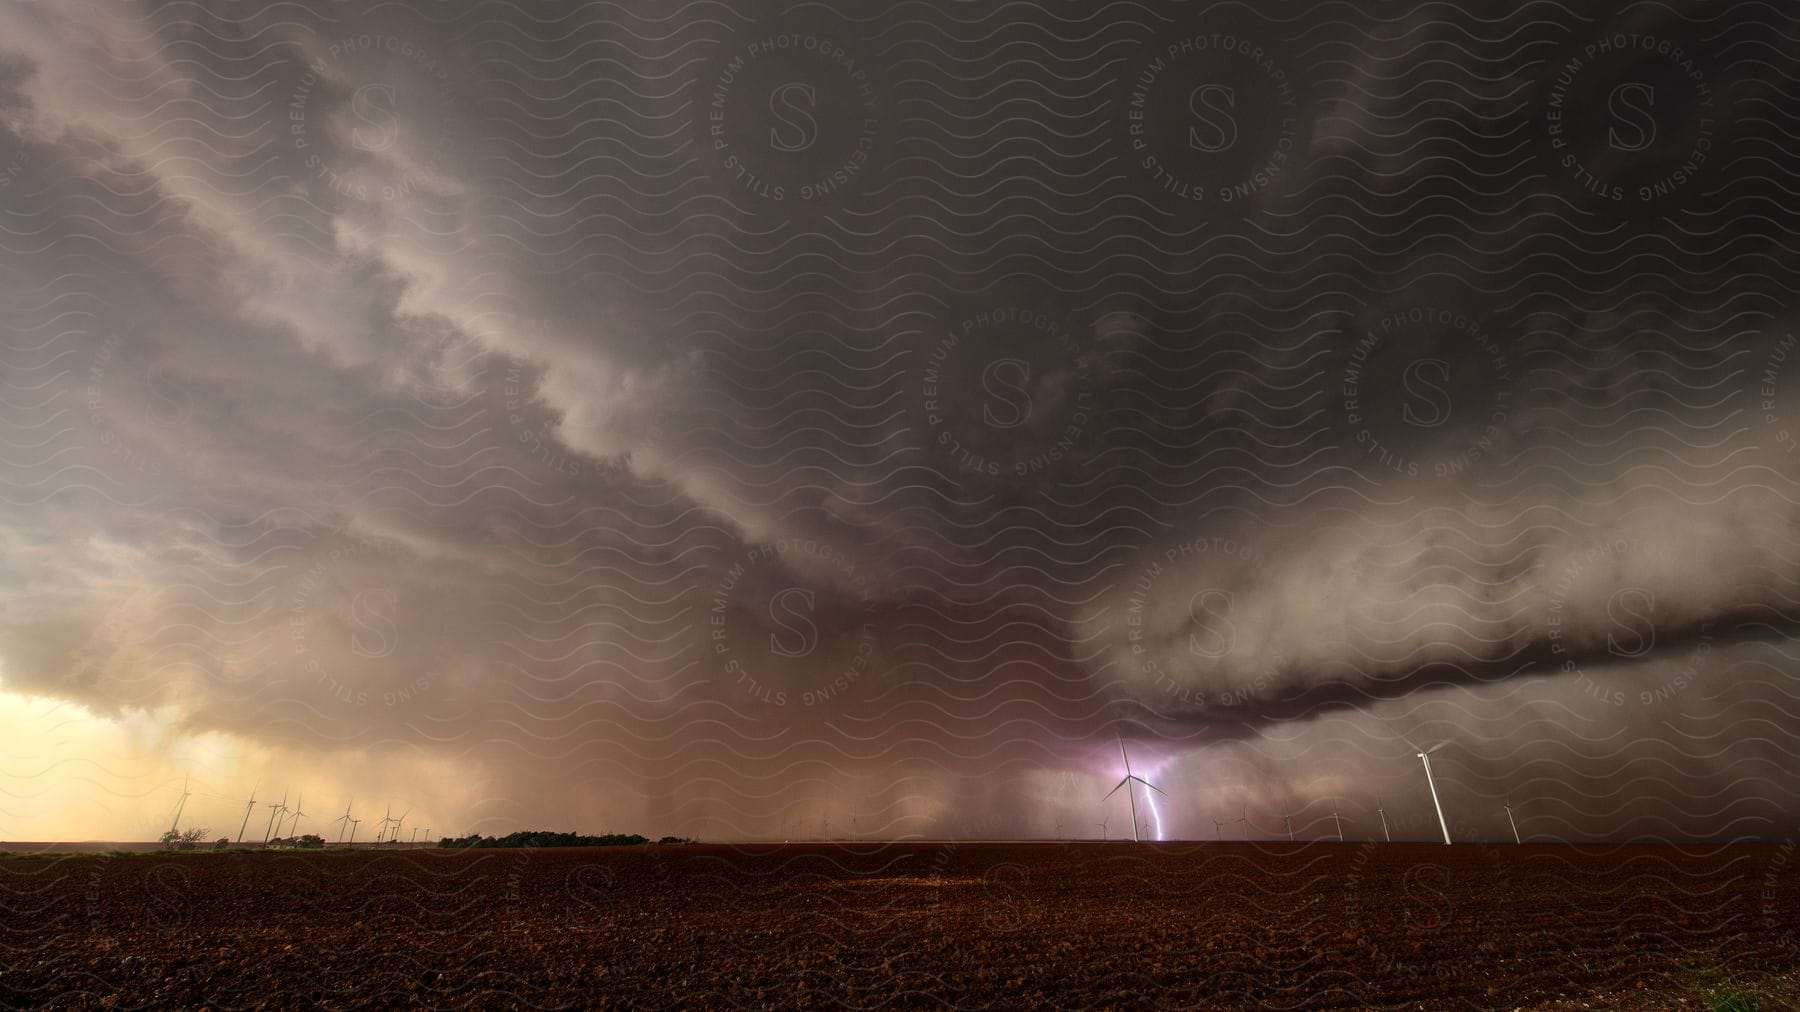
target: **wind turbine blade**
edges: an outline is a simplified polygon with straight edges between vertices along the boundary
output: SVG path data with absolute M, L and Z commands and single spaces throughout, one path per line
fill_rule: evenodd
M 1137 781 L 1147 788 L 1167 797 L 1166 793 L 1143 779 L 1134 777 Z
M 1422 750 L 1425 754 L 1429 754 L 1442 748 L 1449 742 L 1442 742 Z
M 1118 741 L 1121 754 L 1125 767 L 1128 778 L 1131 774 L 1128 756 L 1122 741 L 1122 737 L 1118 737 Z
M 1131 778 L 1121 779 L 1121 782 L 1117 785 L 1103 797 L 1103 801 L 1109 798 L 1121 788 L 1126 786 L 1130 781 Z
M 1411 739 L 1401 734 L 1401 740 L 1404 742 L 1416 752 L 1422 751 Z

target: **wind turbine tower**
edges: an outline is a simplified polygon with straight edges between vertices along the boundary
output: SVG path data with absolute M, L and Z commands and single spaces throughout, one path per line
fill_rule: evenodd
M 1285 830 L 1289 841 L 1293 843 L 1294 837 L 1291 821 L 1291 817 L 1288 814 L 1284 813 L 1283 817 Z
M 267 806 L 272 809 L 269 823 L 266 827 L 264 843 L 268 843 L 271 838 L 276 818 L 284 814 L 287 809 L 285 802 L 285 790 L 281 803 L 272 803 Z
M 1334 800 L 1333 811 L 1334 825 L 1338 842 L 1343 842 L 1344 838 L 1342 833 L 1341 820 L 1336 803 Z
M 344 834 L 351 820 L 350 815 L 353 798 L 347 806 L 345 814 L 338 820 L 333 820 L 340 823 L 340 835 L 339 842 L 341 845 L 344 841 Z
M 239 833 L 234 839 L 240 846 L 243 842 L 243 838 L 249 816 L 254 807 L 255 787 L 248 800 Z
M 180 816 L 185 806 L 185 802 L 190 795 L 188 778 L 184 777 L 183 791 L 175 810 L 174 817 L 172 821 L 170 833 L 172 834 L 177 831 Z
M 1132 773 L 1126 751 L 1121 736 L 1118 741 L 1126 772 L 1124 778 L 1104 797 L 1109 798 L 1121 788 L 1125 788 L 1130 799 L 1134 842 L 1139 842 L 1139 830 L 1134 791 L 1131 786 L 1134 782 L 1159 794 L 1166 794 L 1142 778 Z
M 1378 794 L 1377 800 L 1378 808 L 1378 812 L 1386 841 L 1391 843 L 1391 834 L 1385 816 L 1385 811 L 1382 805 L 1381 798 Z
M 296 805 L 293 814 L 292 822 L 289 827 L 288 835 L 292 836 L 297 834 L 297 828 L 299 820 L 306 814 L 302 811 L 303 803 L 303 794 L 297 797 Z
M 1509 799 L 1507 799 L 1504 805 L 1515 840 L 1515 844 L 1522 843 L 1513 815 Z
M 1445 844 L 1449 845 L 1451 841 L 1435 785 L 1429 758 L 1429 754 L 1442 748 L 1446 742 L 1440 742 L 1428 748 L 1422 748 L 1403 736 L 1402 740 L 1415 749 L 1417 757 L 1421 759 L 1434 805 L 1439 821 Z

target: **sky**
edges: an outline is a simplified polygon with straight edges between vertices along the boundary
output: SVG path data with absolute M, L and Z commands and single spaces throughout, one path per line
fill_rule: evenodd
M 1793 291 L 1799 28 L 1773 4 L 1426 4 L 1371 13 L 1347 4 L 966 2 L 628 4 L 0 1 L 0 840 L 148 839 L 179 822 L 253 840 L 290 793 L 307 832 L 369 834 L 389 811 L 426 836 L 538 828 L 716 839 L 1130 836 L 1123 758 L 1164 793 L 1137 795 L 1146 836 L 1327 838 L 1440 837 L 1418 750 L 1426 746 L 1450 834 L 1471 840 L 1755 839 L 1792 834 L 1797 798 L 1800 385 Z

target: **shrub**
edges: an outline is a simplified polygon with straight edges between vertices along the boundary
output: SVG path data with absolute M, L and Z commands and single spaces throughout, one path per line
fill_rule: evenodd
M 210 830 L 203 828 L 193 828 L 183 831 L 170 830 L 164 833 L 159 840 L 161 844 L 172 849 L 183 850 L 195 849 L 198 845 L 208 834 Z
M 471 835 L 463 837 L 446 837 L 439 840 L 438 848 L 491 848 L 629 846 L 649 843 L 648 838 L 635 834 L 608 834 L 601 836 L 588 836 L 565 832 L 535 831 L 517 831 L 502 837 Z

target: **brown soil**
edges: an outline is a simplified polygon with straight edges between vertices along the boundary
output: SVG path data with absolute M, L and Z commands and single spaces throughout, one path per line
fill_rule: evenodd
M 606 849 L 209 854 L 33 857 L 0 861 L 0 1002 L 10 1006 L 328 1007 L 405 1004 L 482 1007 L 974 1007 L 1109 1006 L 1539 1008 L 1800 1007 L 1800 882 L 1791 848 L 1755 845 L 1707 848 L 1329 844 L 913 843 L 898 845 L 685 846 Z

